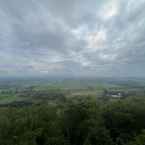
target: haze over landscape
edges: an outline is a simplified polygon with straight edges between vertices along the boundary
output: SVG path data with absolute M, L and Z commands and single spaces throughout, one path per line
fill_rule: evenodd
M 101 76 L 126 77 L 145 77 L 145 16 L 145 0 L 87 0 L 11 0 L 0 0 L 0 72 L 0 76 L 41 76 L 45 75 L 50 76 L 93 76 L 97 77 Z
M 48 0 L 0 0 L 0 145 L 145 145 L 145 0 Z

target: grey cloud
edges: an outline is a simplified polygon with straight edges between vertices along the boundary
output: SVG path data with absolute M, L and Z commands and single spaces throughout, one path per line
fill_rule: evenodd
M 144 29 L 145 25 L 145 12 L 144 8 L 145 4 L 145 0 L 141 0 L 137 2 L 134 0 L 117 0 L 118 7 L 112 6 L 118 12 L 113 16 L 108 16 L 107 20 L 104 16 L 108 14 L 103 13 L 103 7 L 108 5 L 108 2 L 112 2 L 113 5 L 116 1 L 112 0 L 108 1 L 108 0 L 65 0 L 57 1 L 59 0 L 41 0 L 43 1 L 35 0 L 0 0 L 0 55 L 1 59 L 0 66 L 0 71 L 12 71 L 16 73 L 22 73 L 24 69 L 29 73 L 40 74 L 44 72 L 51 76 L 52 74 L 59 75 L 92 75 L 96 76 L 117 75 L 121 76 L 128 75 L 140 76 L 144 74 L 145 70 L 143 66 L 145 66 L 145 33 Z M 89 46 L 88 43 L 94 43 L 89 40 L 89 35 L 94 35 L 96 38 L 94 45 Z M 99 31 L 103 31 L 105 36 L 101 36 L 102 34 L 97 34 L 100 36 L 95 36 Z M 139 71 L 132 71 L 135 69 Z M 104 39 L 106 40 L 99 40 Z

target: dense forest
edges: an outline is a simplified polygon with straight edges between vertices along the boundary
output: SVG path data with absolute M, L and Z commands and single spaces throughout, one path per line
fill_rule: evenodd
M 102 99 L 96 99 L 89 97 L 76 97 L 74 98 L 67 99 L 62 103 L 44 103 L 35 105 L 19 107 L 12 106 L 0 108 L 0 145 L 145 145 L 145 99 L 142 97 L 129 97 L 124 99 L 120 99 L 112 101 L 106 101 Z

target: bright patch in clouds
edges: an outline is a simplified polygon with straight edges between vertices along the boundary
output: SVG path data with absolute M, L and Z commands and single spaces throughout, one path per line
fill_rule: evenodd
M 90 33 L 87 38 L 88 44 L 88 48 L 92 50 L 89 51 L 95 51 L 99 49 L 103 49 L 102 48 L 107 38 L 105 30 L 99 30 L 98 32 Z
M 108 0 L 104 6 L 103 4 L 103 8 L 102 6 L 100 13 L 100 18 L 101 16 L 104 20 L 108 20 L 114 16 L 116 16 L 118 14 L 119 10 L 119 0 Z

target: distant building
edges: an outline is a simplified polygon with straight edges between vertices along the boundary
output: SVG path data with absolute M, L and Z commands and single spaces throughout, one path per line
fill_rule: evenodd
M 106 97 L 119 98 L 125 97 L 125 93 L 120 91 L 116 91 L 108 90 L 104 90 L 104 92 L 103 96 Z
M 118 92 L 120 93 L 112 94 L 111 93 L 111 97 L 115 98 L 119 98 L 123 97 L 122 93 Z

